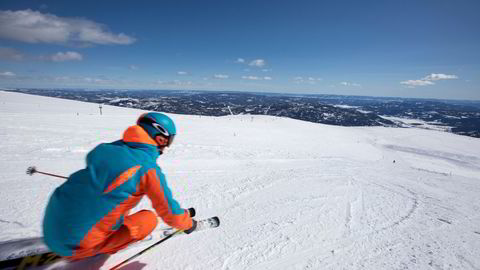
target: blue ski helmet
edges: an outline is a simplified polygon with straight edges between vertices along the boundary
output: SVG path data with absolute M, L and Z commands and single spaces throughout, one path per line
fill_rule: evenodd
M 156 136 L 160 135 L 168 139 L 168 143 L 167 146 L 170 146 L 173 141 L 173 139 L 176 134 L 176 128 L 174 123 L 172 119 L 166 115 L 162 113 L 154 112 L 150 112 L 141 115 L 137 121 L 137 125 L 141 126 L 149 135 L 153 139 L 155 140 Z

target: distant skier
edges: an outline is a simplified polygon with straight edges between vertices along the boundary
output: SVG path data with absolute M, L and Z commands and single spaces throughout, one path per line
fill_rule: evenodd
M 178 202 L 174 200 L 163 173 L 156 163 L 156 159 L 161 155 L 165 148 L 171 145 L 176 134 L 176 128 L 172 119 L 161 113 L 150 112 L 139 116 L 136 125 L 130 127 L 124 132 L 122 140 L 98 145 L 86 157 L 87 167 L 72 174 L 69 179 L 55 190 L 48 203 L 43 222 L 44 243 L 55 253 L 73 260 L 80 259 L 103 253 L 114 253 L 145 237 L 153 231 L 157 224 L 157 215 L 169 225 L 189 233 L 196 229 L 196 221 L 191 218 L 194 214 L 193 207 L 187 210 L 181 208 Z M 131 215 L 127 213 L 140 202 L 144 195 L 148 196 L 156 213 L 148 210 L 142 210 Z

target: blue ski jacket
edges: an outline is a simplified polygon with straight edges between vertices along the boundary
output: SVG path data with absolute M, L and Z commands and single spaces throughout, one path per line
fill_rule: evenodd
M 51 196 L 46 209 L 43 224 L 44 241 L 51 250 L 62 256 L 75 256 L 76 252 L 97 246 L 103 242 L 124 223 L 124 216 L 128 215 L 129 210 L 136 206 L 145 194 L 149 197 L 157 214 L 169 225 L 176 228 L 185 230 L 192 227 L 192 220 L 189 216 L 188 211 L 180 207 L 179 203 L 173 198 L 172 193 L 167 184 L 165 176 L 155 161 L 159 156 L 157 145 L 140 126 L 135 125 L 128 128 L 124 133 L 122 140 L 98 145 L 86 157 L 86 168 L 80 170 L 69 176 L 68 180 L 56 189 Z

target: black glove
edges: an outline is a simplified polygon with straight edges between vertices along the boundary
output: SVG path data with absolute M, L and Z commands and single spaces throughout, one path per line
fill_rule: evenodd
M 184 230 L 184 233 L 189 234 L 193 232 L 197 227 L 197 221 L 193 219 L 192 220 L 192 227 L 190 229 L 186 230 Z
M 190 217 L 194 217 L 196 213 L 195 209 L 193 207 L 188 209 L 189 215 Z

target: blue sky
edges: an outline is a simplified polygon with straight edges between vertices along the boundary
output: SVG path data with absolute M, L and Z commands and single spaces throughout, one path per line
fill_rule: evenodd
M 452 1 L 448 0 L 422 1 L 211 1 L 193 0 L 189 1 L 0 1 L 0 87 L 21 87 L 145 89 L 185 89 L 385 96 L 464 99 L 480 100 L 480 1 Z

